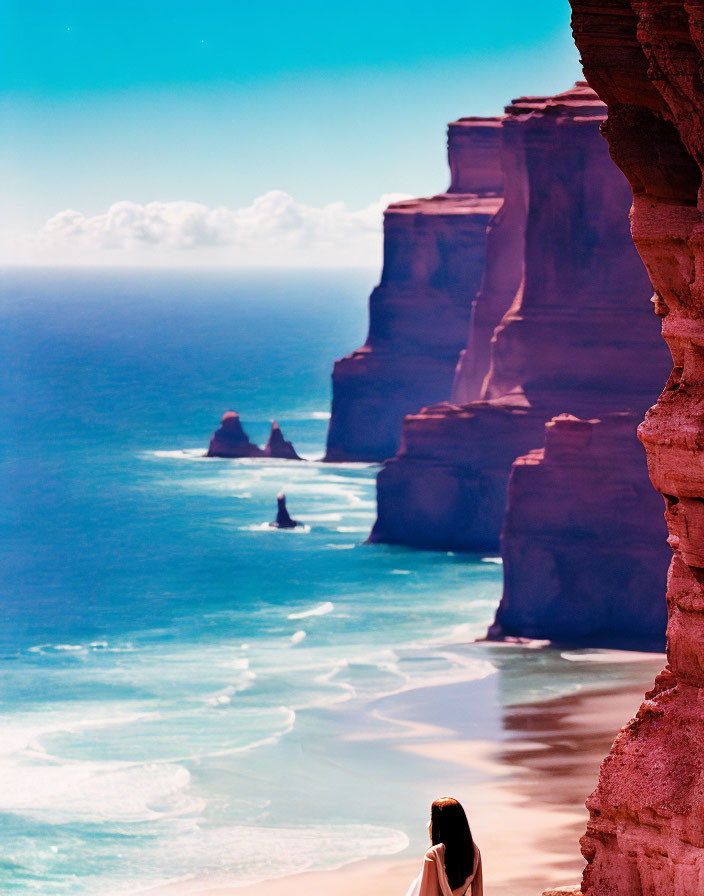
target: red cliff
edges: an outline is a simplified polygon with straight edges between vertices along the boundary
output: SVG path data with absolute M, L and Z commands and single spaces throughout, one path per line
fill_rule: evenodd
M 379 461 L 394 455 L 399 445 L 403 416 L 427 404 L 449 398 L 458 354 L 466 343 L 472 301 L 480 285 L 484 265 L 487 224 L 501 204 L 502 177 L 499 159 L 500 119 L 466 118 L 449 125 L 448 153 L 453 180 L 447 193 L 431 198 L 394 203 L 386 211 L 384 219 L 384 259 L 381 281 L 370 296 L 368 337 L 364 346 L 336 363 L 333 374 L 333 397 L 325 460 L 331 461 Z
M 704 204 L 701 187 L 704 164 L 704 10 L 702 3 L 677 0 L 572 0 L 573 29 L 588 80 L 608 104 L 609 116 L 604 129 L 614 161 L 626 174 L 633 190 L 632 233 L 655 288 L 655 305 L 675 366 L 657 405 L 649 411 L 638 432 L 646 450 L 651 481 L 666 499 L 669 542 L 673 555 L 668 580 L 668 664 L 633 720 L 622 730 L 602 766 L 597 788 L 587 802 L 591 818 L 581 846 L 587 863 L 582 885 L 584 896 L 693 896 L 704 892 L 704 475 Z
M 501 131 L 500 159 L 504 183 L 504 197 L 500 209 L 490 222 L 487 232 L 485 269 L 480 289 L 473 302 L 467 346 L 460 354 L 454 378 L 451 400 L 454 405 L 461 405 L 479 399 L 490 364 L 491 340 L 494 332 L 519 290 L 524 272 L 525 231 L 529 196 L 525 154 L 522 143 L 523 133 L 521 128 L 513 127 L 517 109 L 514 105 L 514 110 L 505 117 Z
M 435 405 L 405 419 L 401 449 L 378 476 L 378 517 L 370 539 L 433 548 L 482 551 L 498 549 L 509 475 L 514 458 L 542 445 L 545 421 L 564 412 L 587 418 L 629 409 L 641 415 L 656 397 L 670 363 L 647 305 L 652 289 L 629 234 L 627 212 L 630 202 L 629 185 L 611 161 L 599 128 L 607 109 L 590 88 L 581 84 L 550 99 L 525 97 L 509 105 L 502 130 L 512 136 L 504 151 L 504 159 L 515 158 L 506 170 L 506 194 L 524 195 L 526 213 L 513 212 L 512 245 L 522 246 L 522 277 L 492 341 L 490 367 L 484 380 L 480 400 L 460 406 Z M 495 283 L 493 265 L 503 265 L 500 252 L 488 257 L 484 284 Z M 463 361 L 456 376 L 455 394 L 477 387 L 461 381 L 469 368 Z M 520 182 L 511 184 L 509 173 Z
M 545 446 L 515 460 L 509 482 L 508 505 L 501 538 L 505 588 L 489 638 L 519 636 L 579 645 L 633 647 L 654 650 L 664 649 L 667 612 L 664 593 L 669 554 L 661 497 L 654 491 L 648 477 L 643 449 L 635 434 L 639 418 L 626 412 L 588 421 L 562 414 L 545 425 Z

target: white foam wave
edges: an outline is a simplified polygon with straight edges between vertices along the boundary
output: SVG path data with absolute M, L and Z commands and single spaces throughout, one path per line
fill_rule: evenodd
M 202 756 L 193 756 L 185 758 L 201 760 L 204 758 L 230 756 L 244 753 L 248 753 L 263 746 L 269 746 L 275 744 L 292 731 L 295 725 L 296 719 L 296 712 L 293 708 L 281 706 L 279 710 L 284 716 L 284 723 L 281 729 L 267 736 L 247 744 L 216 750 L 211 750 Z
M 408 647 L 417 650 L 428 650 L 433 652 L 438 649 L 458 647 L 473 643 L 486 632 L 486 623 L 461 623 L 430 635 L 426 638 L 414 640 L 408 643 Z M 496 607 L 496 601 L 491 605 Z
M 340 475 L 348 471 L 378 470 L 381 465 L 373 462 L 352 461 L 348 462 L 327 462 L 319 459 L 311 465 L 328 474 L 337 471 Z M 373 485 L 374 479 L 363 481 L 371 481 Z
M 16 762 L 0 778 L 0 808 L 4 811 L 40 818 L 46 823 L 89 822 L 96 823 L 110 821 L 122 823 L 153 820 L 164 816 L 199 814 L 204 807 L 203 801 L 189 796 L 186 792 L 190 783 L 190 773 L 185 767 L 175 764 L 144 764 L 87 762 L 41 764 Z
M 457 662 L 454 668 L 432 674 L 404 675 L 405 682 L 399 687 L 381 691 L 375 695 L 377 699 L 390 697 L 430 687 L 441 687 L 456 684 L 463 684 L 484 679 L 498 672 L 498 668 L 486 660 L 474 659 L 467 663 Z
M 129 643 L 117 646 L 112 646 L 106 641 L 93 641 L 86 645 L 58 644 L 46 643 L 32 646 L 28 648 L 28 652 L 42 655 L 46 655 L 53 652 L 60 653 L 78 653 L 90 651 L 97 652 L 107 652 L 111 653 L 134 652 L 134 646 Z
M 310 525 L 300 525 L 291 529 L 282 529 L 272 526 L 268 523 L 262 523 L 239 527 L 237 528 L 241 531 L 280 533 L 294 533 L 305 534 L 310 533 L 311 529 Z
M 50 713 L 42 717 L 13 718 L 0 718 L 0 756 L 6 756 L 17 753 L 46 753 L 40 743 L 40 738 L 50 735 L 95 730 L 113 726 L 120 726 L 139 721 L 156 720 L 162 718 L 158 712 L 145 712 L 119 713 L 113 715 L 97 716 L 81 713 L 80 717 L 63 717 Z
M 287 618 L 290 620 L 301 619 L 310 617 L 326 615 L 334 610 L 334 603 L 327 601 L 313 608 L 295 613 L 288 614 Z
M 500 557 L 483 557 L 480 562 L 499 565 L 503 565 L 503 559 Z
M 205 456 L 205 448 L 193 448 L 189 449 L 180 449 L 154 450 L 146 453 L 147 456 L 169 459 L 204 460 L 212 460 Z
M 347 824 L 324 823 L 281 827 L 233 825 L 220 827 L 204 826 L 195 827 L 170 838 L 156 839 L 152 850 L 143 859 L 150 872 L 138 890 L 134 885 L 123 892 L 148 894 L 156 884 L 166 881 L 177 885 L 177 892 L 186 896 L 212 890 L 223 890 L 277 879 L 312 870 L 336 870 L 348 864 L 375 857 L 394 855 L 409 847 L 409 839 L 403 831 L 369 824 Z
M 329 420 L 331 415 L 330 411 L 301 411 L 288 414 L 281 414 L 280 417 L 284 422 L 287 420 Z
M 296 645 L 300 643 L 307 637 L 307 633 L 303 630 L 298 630 L 292 635 L 290 640 L 292 645 Z
M 239 689 L 234 686 L 230 685 L 211 695 L 205 698 L 206 705 L 216 707 L 230 704 L 231 702 L 232 695 L 236 693 Z
M 227 694 L 220 694 L 207 700 L 208 705 L 215 706 L 226 705 L 231 703 L 231 696 Z
M 665 654 L 633 651 L 606 650 L 592 650 L 565 652 L 560 654 L 563 659 L 572 662 L 580 662 L 604 664 L 623 664 L 643 662 L 664 661 Z
M 246 657 L 235 657 L 226 661 L 225 666 L 239 670 L 249 670 L 249 659 Z M 248 644 L 241 644 L 240 649 L 244 650 L 248 649 Z

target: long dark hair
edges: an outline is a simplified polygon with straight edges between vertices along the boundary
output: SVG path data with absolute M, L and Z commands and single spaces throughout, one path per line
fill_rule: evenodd
M 445 869 L 451 889 L 458 889 L 474 870 L 475 849 L 470 829 L 464 809 L 458 801 L 449 797 L 434 800 L 431 807 L 431 824 L 430 835 L 433 846 L 442 843 L 445 847 Z

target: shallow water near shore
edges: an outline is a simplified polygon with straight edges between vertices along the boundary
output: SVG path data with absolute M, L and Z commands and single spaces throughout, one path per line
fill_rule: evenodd
M 374 465 L 322 465 L 332 360 L 363 342 L 371 274 L 357 272 L 269 274 L 6 271 L 2 276 L 1 477 L 8 500 L 2 526 L 3 608 L 0 643 L 0 892 L 16 894 L 129 894 L 172 881 L 242 884 L 421 848 L 428 801 L 438 780 L 422 757 L 397 747 L 406 737 L 437 739 L 453 713 L 463 717 L 465 736 L 496 744 L 505 736 L 504 707 L 568 694 L 589 686 L 611 687 L 641 679 L 639 657 L 611 652 L 495 647 L 473 642 L 487 630 L 501 593 L 501 567 L 498 558 L 414 551 L 364 543 L 374 519 Z M 237 409 L 251 438 L 263 444 L 274 417 L 308 462 L 208 460 L 202 456 L 222 411 Z M 269 528 L 281 488 L 301 529 L 287 532 Z M 462 781 L 467 789 L 484 774 L 479 766 Z

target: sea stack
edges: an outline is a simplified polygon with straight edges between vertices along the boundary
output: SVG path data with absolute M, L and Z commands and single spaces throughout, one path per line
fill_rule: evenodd
M 488 639 L 519 637 L 553 640 L 562 644 L 654 650 L 664 650 L 667 613 L 664 591 L 670 554 L 661 498 L 653 489 L 648 477 L 644 452 L 635 432 L 639 419 L 628 412 L 585 421 L 570 415 L 559 415 L 545 425 L 545 446 L 515 460 L 510 477 L 507 509 L 501 539 L 504 576 L 503 596 Z
M 672 559 L 668 579 L 668 662 L 632 721 L 622 729 L 601 768 L 598 786 L 587 802 L 590 820 L 580 846 L 587 863 L 581 888 L 584 896 L 644 896 L 695 896 L 704 888 L 704 239 L 704 207 L 701 188 L 704 169 L 704 11 L 700 3 L 654 0 L 614 0 L 596 5 L 592 0 L 571 0 L 573 31 L 588 80 L 608 104 L 609 116 L 603 129 L 613 158 L 629 180 L 633 191 L 632 233 L 655 288 L 655 307 L 675 365 L 662 394 L 638 430 L 646 451 L 651 481 L 664 498 Z
M 263 452 L 266 457 L 273 458 L 297 460 L 301 460 L 294 448 L 293 444 L 285 439 L 277 422 L 273 421 L 269 437 Z
M 472 303 L 480 284 L 484 268 L 487 225 L 501 204 L 502 174 L 499 157 L 500 118 L 465 118 L 449 124 L 448 151 L 452 180 L 447 192 L 428 199 L 415 199 L 390 205 L 384 215 L 384 257 L 381 281 L 370 296 L 368 337 L 364 346 L 334 364 L 333 395 L 325 461 L 380 461 L 394 455 L 399 446 L 403 417 L 423 406 L 449 398 L 459 351 L 466 345 Z
M 612 162 L 599 129 L 607 109 L 590 87 L 580 82 L 573 89 L 550 98 L 522 97 L 507 107 L 501 133 L 508 135 L 503 155 L 507 182 L 506 192 L 525 196 L 525 218 L 515 209 L 508 230 L 513 245 L 524 246 L 518 288 L 492 338 L 490 364 L 481 391 L 481 399 L 459 406 L 441 402 L 405 418 L 401 447 L 396 457 L 386 463 L 378 478 L 378 515 L 370 540 L 447 550 L 498 551 L 512 461 L 542 445 L 546 421 L 564 412 L 588 419 L 627 409 L 641 415 L 657 395 L 670 362 L 647 304 L 653 290 L 629 234 L 628 214 L 631 198 L 627 182 Z M 457 372 L 454 389 L 457 396 L 473 394 L 477 377 L 466 355 Z M 496 283 L 493 266 L 502 264 L 501 252 L 488 256 L 485 283 Z
M 292 519 L 289 514 L 286 505 L 286 500 L 285 495 L 282 491 L 277 497 L 277 516 L 275 521 L 269 524 L 272 527 L 282 529 L 293 529 L 300 525 L 297 521 Z
M 229 458 L 264 457 L 264 452 L 256 445 L 251 443 L 241 424 L 238 413 L 231 411 L 226 411 L 222 418 L 220 427 L 212 436 L 206 456 L 211 457 Z

